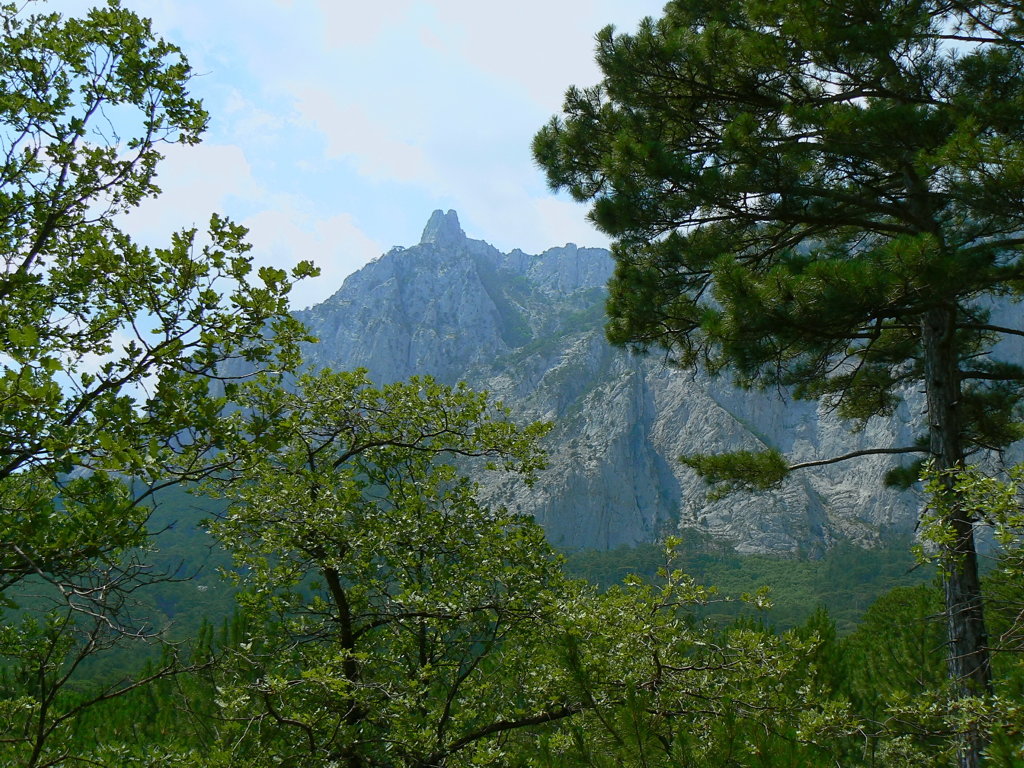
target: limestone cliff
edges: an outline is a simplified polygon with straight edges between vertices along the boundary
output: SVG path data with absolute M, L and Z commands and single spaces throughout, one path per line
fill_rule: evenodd
M 818 552 L 840 538 L 869 544 L 890 531 L 907 532 L 913 529 L 918 502 L 914 496 L 883 489 L 880 481 L 892 458 L 866 459 L 800 474 L 776 492 L 735 496 L 709 504 L 702 482 L 676 459 L 680 454 L 770 445 L 800 460 L 837 455 L 859 447 L 906 444 L 909 410 L 853 435 L 831 414 L 811 403 L 789 403 L 781 395 L 737 391 L 729 382 L 671 368 L 658 356 L 640 357 L 610 346 L 603 338 L 604 287 L 613 267 L 608 251 L 567 245 L 532 256 L 517 250 L 505 255 L 483 241 L 466 238 L 455 213 L 436 211 L 429 220 L 419 245 L 392 249 L 350 277 L 332 298 L 298 315 L 321 341 L 308 351 L 311 364 L 339 368 L 367 367 L 376 381 L 384 382 L 426 373 L 448 382 L 464 380 L 501 398 L 522 419 L 548 419 L 557 424 L 548 442 L 552 466 L 532 490 L 492 481 L 483 491 L 493 500 L 534 515 L 558 546 L 607 548 L 653 540 L 671 531 L 694 529 L 732 543 L 740 552 Z

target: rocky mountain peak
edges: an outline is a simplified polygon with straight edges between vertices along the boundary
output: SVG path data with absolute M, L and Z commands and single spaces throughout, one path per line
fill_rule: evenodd
M 454 211 L 432 213 L 419 246 L 395 248 L 352 275 L 329 301 L 295 314 L 321 342 L 306 349 L 308 364 L 341 370 L 364 366 L 379 384 L 427 373 L 446 383 L 464 381 L 506 403 L 520 422 L 542 419 L 556 424 L 546 442 L 550 467 L 531 489 L 488 472 L 480 480 L 480 499 L 533 515 L 556 545 L 568 548 L 615 548 L 621 545 L 656 541 L 669 531 L 726 541 L 742 552 L 820 552 L 842 538 L 866 544 L 890 533 L 911 533 L 917 516 L 917 497 L 881 487 L 881 478 L 892 463 L 882 455 L 793 477 L 779 490 L 709 501 L 704 483 L 677 459 L 681 454 L 773 447 L 800 461 L 820 459 L 867 447 L 905 445 L 912 441 L 910 412 L 924 404 L 905 402 L 893 420 L 874 420 L 853 436 L 832 412 L 807 401 L 790 402 L 775 392 L 744 392 L 710 377 L 666 367 L 662 355 L 636 356 L 609 345 L 604 336 L 606 283 L 614 265 L 608 251 L 569 244 L 532 255 L 519 250 L 504 254 L 481 240 L 467 238 Z
M 441 210 L 434 210 L 423 231 L 420 242 L 422 244 L 430 243 L 442 247 L 450 247 L 458 244 L 465 240 L 466 236 L 460 225 L 457 213 L 453 210 L 448 210 L 446 214 Z

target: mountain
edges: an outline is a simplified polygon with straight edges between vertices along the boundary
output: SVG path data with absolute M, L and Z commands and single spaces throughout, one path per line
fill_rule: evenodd
M 676 459 L 684 453 L 773 446 L 800 461 L 824 458 L 864 447 L 904 444 L 911 438 L 905 426 L 923 405 L 912 398 L 892 420 L 873 420 L 860 434 L 851 434 L 835 416 L 814 403 L 788 401 L 782 394 L 738 391 L 728 380 L 674 369 L 659 355 L 639 356 L 609 345 L 603 336 L 605 285 L 613 269 L 608 251 L 569 244 L 532 256 L 517 250 L 507 253 L 465 235 L 454 211 L 434 211 L 417 245 L 392 249 L 349 277 L 331 299 L 296 314 L 320 340 L 306 351 L 312 365 L 346 369 L 362 366 L 380 383 L 426 373 L 451 384 L 461 379 L 502 399 L 521 420 L 545 419 L 556 422 L 549 439 L 550 467 L 532 489 L 507 481 L 488 480 L 482 492 L 488 499 L 534 515 L 557 547 L 606 549 L 656 540 L 667 533 L 692 531 L 732 544 L 739 553 L 818 553 L 843 540 L 870 546 L 889 533 L 911 533 L 920 501 L 912 495 L 881 487 L 892 458 L 872 457 L 795 474 L 780 490 L 708 502 L 704 484 Z

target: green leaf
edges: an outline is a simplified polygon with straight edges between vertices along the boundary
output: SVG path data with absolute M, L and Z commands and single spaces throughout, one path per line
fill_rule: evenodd
M 18 328 L 10 328 L 8 331 L 8 337 L 12 344 L 21 347 L 31 347 L 38 344 L 39 338 L 37 330 L 31 326 L 23 326 Z

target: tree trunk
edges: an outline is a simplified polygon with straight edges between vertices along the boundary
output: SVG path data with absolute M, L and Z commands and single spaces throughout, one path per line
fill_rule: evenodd
M 334 602 L 337 613 L 334 617 L 340 632 L 339 647 L 346 653 L 342 663 L 342 672 L 346 681 L 350 683 L 353 691 L 357 689 L 361 681 L 361 669 L 356 657 L 356 636 L 350 604 L 338 571 L 329 567 L 324 567 L 323 572 L 326 584 Z M 366 761 L 360 748 L 347 743 L 342 745 L 341 749 L 331 756 L 349 768 L 364 768 Z M 348 697 L 348 705 L 343 714 L 344 722 L 350 726 L 357 726 L 366 719 L 367 711 L 360 703 L 357 696 L 353 694 Z
M 947 630 L 948 672 L 957 698 L 991 693 L 992 688 L 989 652 L 985 627 L 972 517 L 956 502 L 952 476 L 945 478 L 945 524 L 953 534 L 952 542 L 944 545 L 940 554 L 944 592 Z M 958 357 L 955 342 L 956 305 L 948 305 L 930 310 L 921 321 L 930 444 L 930 451 L 939 472 L 964 466 L 961 417 L 959 412 L 960 384 Z M 984 737 L 977 731 L 964 736 L 959 758 L 960 768 L 977 768 L 981 763 L 981 752 L 985 745 Z

